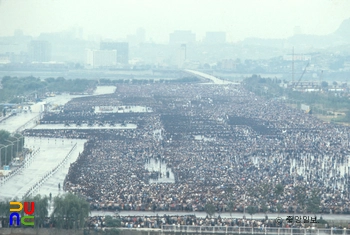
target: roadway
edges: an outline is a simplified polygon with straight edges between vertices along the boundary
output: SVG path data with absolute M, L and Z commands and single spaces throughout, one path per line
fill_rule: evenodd
M 39 194 L 49 196 L 50 192 L 53 197 L 63 192 L 62 188 L 64 179 L 68 172 L 71 163 L 75 162 L 80 153 L 83 151 L 85 140 L 79 139 L 63 139 L 49 138 L 29 137 L 25 137 L 25 147 L 34 151 L 39 150 L 26 165 L 21 171 L 0 185 L 0 201 L 17 197 L 18 198 L 22 198 L 33 186 L 35 189 L 32 193 L 32 195 Z M 60 164 L 70 151 L 76 142 L 78 146 L 72 151 L 71 155 L 55 174 L 45 177 L 50 171 Z M 38 182 L 45 178 L 45 181 L 39 184 Z M 58 184 L 61 184 L 61 190 L 58 189 Z
M 34 151 L 39 150 L 25 165 L 21 171 L 4 181 L 4 178 L 0 178 L 0 201 L 17 197 L 21 198 L 35 185 L 35 190 L 31 193 L 34 195 L 39 194 L 49 196 L 50 192 L 53 197 L 63 193 L 62 187 L 64 179 L 68 172 L 71 163 L 75 162 L 80 153 L 83 151 L 85 140 L 77 139 L 65 139 L 30 137 L 25 137 L 25 147 Z M 31 106 L 32 112 L 20 113 L 5 120 L 0 123 L 0 129 L 6 130 L 12 133 L 19 129 L 28 128 L 34 128 L 37 124 L 35 121 L 42 111 L 43 104 L 47 103 L 63 105 L 72 99 L 79 96 L 63 94 L 47 98 L 45 101 L 37 103 Z M 113 86 L 101 86 L 95 90 L 94 95 L 98 95 L 114 93 L 116 88 Z M 62 165 L 61 163 L 71 150 L 74 144 L 78 144 L 69 157 Z M 59 169 L 53 174 L 47 174 L 53 169 L 59 165 Z M 61 184 L 61 189 L 60 191 L 57 184 Z M 45 177 L 45 181 L 39 182 Z
M 236 83 L 224 80 L 223 80 L 212 75 L 211 75 L 201 72 L 193 70 L 186 70 L 184 71 L 195 76 L 211 80 L 214 84 L 226 85 L 231 84 L 238 85 L 241 83 Z
M 47 97 L 44 101 L 34 104 L 30 106 L 32 111 L 26 113 L 22 112 L 8 118 L 0 122 L 0 130 L 4 130 L 8 131 L 12 133 L 17 131 L 19 128 L 23 128 L 20 131 L 24 128 L 27 129 L 33 128 L 36 124 L 36 118 L 40 118 L 40 114 L 43 110 L 44 104 L 63 105 L 67 103 L 74 98 L 87 96 L 85 95 L 75 95 L 64 94 L 60 95 L 57 95 L 53 97 Z M 110 94 L 115 92 L 116 86 L 98 86 L 92 95 L 97 95 Z

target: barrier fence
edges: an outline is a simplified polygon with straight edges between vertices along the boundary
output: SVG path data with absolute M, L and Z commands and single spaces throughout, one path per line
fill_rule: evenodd
M 40 146 L 39 148 L 30 153 L 26 153 L 26 155 L 23 164 L 14 170 L 10 172 L 11 173 L 1 178 L 0 179 L 0 186 L 1 186 L 7 182 L 14 176 L 20 173 L 31 164 L 34 158 L 37 154 L 39 151 L 40 153 Z
M 267 227 L 261 228 L 257 227 L 251 228 L 253 227 L 244 227 L 222 226 L 187 226 L 167 225 L 163 225 L 161 229 L 163 234 L 170 233 L 168 234 L 182 233 L 187 234 L 185 233 L 192 234 L 252 234 L 275 235 L 334 235 L 338 234 L 341 235 L 345 235 L 350 234 L 350 229 L 330 228 L 332 229 L 307 228 L 275 228 Z
M 42 114 L 41 112 L 40 114 L 39 114 L 28 121 L 27 122 L 16 129 L 15 133 L 18 133 L 26 129 L 29 125 L 29 124 L 33 123 L 34 125 L 30 127 L 33 128 L 38 125 L 38 121 L 40 121 Z
M 30 187 L 30 188 L 22 197 L 23 199 L 29 196 L 31 196 L 40 189 L 41 186 L 49 179 L 60 169 L 67 163 L 67 161 L 76 147 L 77 145 L 77 143 L 76 142 L 69 152 L 61 162 L 54 168 L 49 171 L 34 184 Z

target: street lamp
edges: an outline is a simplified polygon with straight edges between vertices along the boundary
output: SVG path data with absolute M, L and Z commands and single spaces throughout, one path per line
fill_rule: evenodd
M 17 150 L 16 154 L 18 155 L 18 145 L 21 139 L 25 138 L 21 135 L 22 136 L 18 137 L 13 136 L 13 138 L 15 138 L 17 142 Z
M 2 145 L 2 147 L 0 147 L 0 170 L 2 166 L 2 159 L 1 152 L 2 154 L 2 149 L 6 147 L 7 146 Z
M 15 141 L 6 140 L 4 141 L 10 142 L 12 146 L 11 157 L 13 160 L 13 151 L 14 143 Z M 11 158 L 10 161 L 11 163 Z
M 4 147 L 0 148 L 0 160 L 1 158 L 1 152 L 2 148 L 5 148 L 5 162 L 6 164 L 7 154 L 7 147 L 12 145 L 5 145 L 7 146 L 2 146 Z M 0 163 L 0 165 L 1 165 L 1 164 Z

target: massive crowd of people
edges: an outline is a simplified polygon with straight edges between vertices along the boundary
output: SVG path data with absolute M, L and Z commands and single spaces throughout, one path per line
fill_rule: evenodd
M 314 223 L 296 223 L 295 221 L 290 223 L 284 218 L 280 221 L 275 218 L 270 219 L 267 217 L 263 219 L 245 218 L 223 218 L 219 216 L 209 217 L 210 216 L 203 217 L 199 217 L 189 214 L 187 215 L 175 215 L 171 216 L 167 215 L 137 216 L 114 216 L 109 219 L 121 221 L 120 226 L 126 228 L 151 228 L 155 229 L 163 227 L 171 228 L 174 230 L 184 229 L 179 226 L 206 227 L 212 231 L 209 227 L 217 226 L 225 227 L 235 227 L 233 228 L 243 227 L 250 228 L 248 227 L 258 228 L 262 230 L 266 228 L 276 228 L 280 227 L 289 228 L 309 228 L 317 226 L 321 228 L 331 228 L 331 225 L 328 225 L 326 221 L 322 220 L 317 221 Z M 88 218 L 88 227 L 101 228 L 108 227 L 107 216 L 93 216 Z M 325 223 L 316 225 L 321 221 Z M 339 228 L 343 227 L 340 225 L 335 225 Z M 175 229 L 171 227 L 176 226 Z
M 261 231 L 265 229 L 292 228 L 294 233 L 298 233 L 298 229 L 311 229 L 316 227 L 322 229 L 338 229 L 342 230 L 345 228 L 350 229 L 350 223 L 345 227 L 343 222 L 337 220 L 337 223 L 331 222 L 330 223 L 318 217 L 313 223 L 298 222 L 285 220 L 287 219 L 282 217 L 280 221 L 275 218 L 268 218 L 267 215 L 264 219 L 246 218 L 245 216 L 242 218 L 222 218 L 220 215 L 211 217 L 200 217 L 191 214 L 183 215 L 156 215 L 144 216 L 121 216 L 117 215 L 109 216 L 89 216 L 86 220 L 86 225 L 91 229 L 102 229 L 114 227 L 129 228 L 139 228 L 173 230 L 179 231 L 194 230 L 205 232 L 206 231 L 213 231 L 213 227 L 219 227 L 219 230 L 235 231 L 239 228 L 253 228 Z M 45 217 L 43 224 L 43 228 L 52 228 L 58 226 L 51 217 Z M 6 220 L 5 218 L 0 218 L 0 228 L 7 227 Z M 14 226 L 13 228 L 22 227 L 21 226 Z
M 348 181 L 349 177 L 349 127 L 326 123 L 313 116 L 287 106 L 281 100 L 273 99 L 269 100 L 259 97 L 239 86 L 229 85 L 197 84 L 174 84 L 130 85 L 119 85 L 115 94 L 75 99 L 66 104 L 60 113 L 47 113 L 41 123 L 100 123 L 107 125 L 118 123 L 133 123 L 137 125 L 136 129 L 121 129 L 27 130 L 26 135 L 54 137 L 85 138 L 89 140 L 76 162 L 72 164 L 64 184 L 65 190 L 86 196 L 90 202 L 93 209 L 162 211 L 204 211 L 207 204 L 212 204 L 217 212 L 233 211 L 242 212 L 253 206 L 257 211 L 284 212 L 313 212 L 318 210 L 323 213 L 350 213 L 350 207 Z M 149 183 L 156 173 L 146 169 L 144 164 L 151 159 L 163 162 L 174 174 L 176 183 Z M 141 113 L 94 113 L 94 106 L 118 106 L 137 105 L 152 108 L 153 112 Z M 168 175 L 156 174 L 159 177 L 169 177 Z

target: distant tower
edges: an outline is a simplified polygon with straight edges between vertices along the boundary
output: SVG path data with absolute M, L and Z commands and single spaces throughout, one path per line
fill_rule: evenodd
M 292 57 L 292 83 L 294 86 L 293 82 L 294 84 L 294 48 L 293 46 Z
M 185 53 L 187 53 L 186 48 L 186 44 L 181 44 L 180 51 L 182 52 L 184 60 L 188 59 L 187 58 L 187 54 Z
M 117 63 L 117 51 L 115 50 L 87 50 L 86 64 L 90 67 L 93 68 L 108 67 L 115 66 Z
M 126 64 L 128 64 L 129 56 L 129 44 L 126 42 L 113 42 L 104 41 L 100 42 L 100 50 L 116 50 L 117 52 L 117 63 Z
M 29 57 L 31 61 L 40 62 L 47 62 L 51 60 L 51 46 L 49 42 L 47 41 L 33 40 L 29 43 L 28 47 L 28 51 Z
M 183 68 L 187 57 L 186 52 L 186 44 L 181 44 L 181 45 L 177 52 L 176 63 L 178 68 Z

